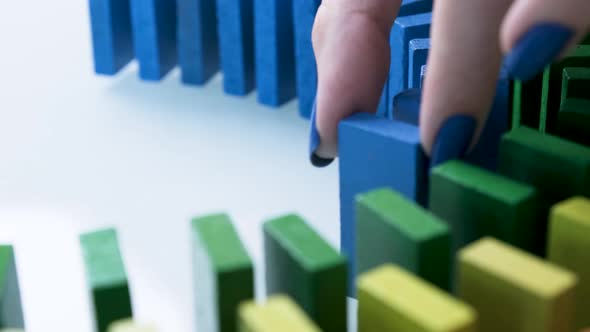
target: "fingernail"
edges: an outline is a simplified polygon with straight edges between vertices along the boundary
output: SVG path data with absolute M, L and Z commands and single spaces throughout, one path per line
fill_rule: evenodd
M 447 161 L 464 157 L 472 141 L 476 127 L 476 121 L 473 117 L 464 115 L 456 115 L 446 120 L 446 121 L 441 128 L 437 136 L 432 152 L 431 167 L 434 167 Z
M 310 161 L 313 166 L 318 167 L 323 167 L 327 166 L 332 163 L 333 159 L 325 158 L 318 156 L 316 152 L 320 144 L 320 137 L 316 125 L 316 110 L 317 108 L 315 100 L 313 106 L 311 115 L 310 142 L 309 149 Z
M 530 29 L 517 43 L 510 53 L 505 57 L 505 64 L 507 69 L 512 77 L 521 80 L 526 81 L 531 79 L 543 70 L 547 65 L 551 64 L 554 60 L 563 50 L 574 35 L 574 30 L 557 23 L 540 23 Z

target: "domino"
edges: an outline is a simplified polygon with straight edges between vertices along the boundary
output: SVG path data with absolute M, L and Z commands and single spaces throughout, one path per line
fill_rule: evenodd
M 529 251 L 542 252 L 545 244 L 543 235 L 537 235 L 536 230 L 543 227 L 539 225 L 544 223 L 537 215 L 537 196 L 535 188 L 529 185 L 520 183 L 500 175 L 478 168 L 457 160 L 452 160 L 432 169 L 430 180 L 429 203 L 429 208 L 432 213 L 448 223 L 453 232 L 453 252 L 484 236 L 492 236 Z
M 154 326 L 137 324 L 132 319 L 126 319 L 128 320 L 123 320 L 112 323 L 109 327 L 108 332 L 157 332 L 157 330 Z
M 472 306 L 479 313 L 479 323 L 478 330 L 482 332 L 555 332 L 572 331 L 574 314 L 574 296 L 578 278 L 572 273 L 492 238 L 484 238 L 463 249 L 459 254 L 458 291 L 459 297 Z
M 426 74 L 427 65 L 423 65 L 421 68 L 420 73 L 420 89 L 423 89 L 425 76 Z
M 349 259 L 349 273 L 350 279 L 348 292 L 351 296 L 355 293 L 353 280 L 357 269 L 355 259 L 355 213 L 354 208 L 356 195 L 378 188 L 389 188 L 398 192 L 408 199 L 417 202 L 422 205 L 425 203 L 428 177 L 427 172 L 429 162 L 421 147 L 418 127 L 408 124 L 363 113 L 352 116 L 342 121 L 339 126 L 339 169 L 341 234 L 340 243 L 342 253 Z
M 216 27 L 217 27 L 217 13 L 215 0 L 177 0 L 177 16 L 178 60 L 181 71 L 181 79 L 182 83 L 190 85 L 203 85 L 215 74 L 219 71 L 220 65 L 219 44 Z
M 556 134 L 556 129 L 558 121 L 558 115 L 560 107 L 562 89 L 561 88 L 564 68 L 573 67 L 579 67 L 590 68 L 590 45 L 578 45 L 569 56 L 562 61 L 547 68 L 543 75 L 543 80 L 541 106 L 541 121 L 539 130 L 544 133 Z
M 94 68 L 96 73 L 102 75 L 114 75 L 134 59 L 133 39 L 131 24 L 131 17 L 129 0 L 89 0 L 90 19 L 93 50 Z
M 404 331 L 427 332 L 476 332 L 477 314 L 470 306 L 452 297 L 436 287 L 395 265 L 385 265 L 361 275 L 358 282 L 359 294 L 358 321 L 360 331 Z
M 590 99 L 583 99 L 567 98 L 561 105 L 558 118 L 558 132 L 561 137 L 583 145 L 590 146 Z
M 296 93 L 295 88 L 295 60 L 293 18 L 293 2 L 289 0 L 254 0 L 255 16 L 255 42 L 256 84 L 258 91 L 258 102 L 268 106 L 277 107 L 294 98 Z
M 267 294 L 286 294 L 295 300 L 323 331 L 330 332 L 346 331 L 347 320 L 346 313 L 346 284 L 347 280 L 346 265 L 346 260 L 297 215 L 289 215 L 267 221 L 263 226 L 266 270 Z
M 92 300 L 92 307 L 96 323 L 95 327 L 97 332 L 106 332 L 110 324 L 116 321 L 132 317 L 133 313 L 128 282 L 123 260 L 120 252 L 116 230 L 112 229 L 103 230 L 82 234 L 80 239 L 86 271 L 86 277 Z
M 20 289 L 14 251 L 13 247 L 9 245 L 0 245 L 0 329 L 5 328 L 24 329 L 25 327 L 23 311 L 21 300 Z
M 271 297 L 263 304 L 257 304 L 251 301 L 241 304 L 238 313 L 240 324 L 239 332 L 274 332 L 278 331 L 287 332 L 322 332 L 306 315 L 301 308 L 288 297 L 284 295 L 276 295 Z
M 587 263 L 590 262 L 590 199 L 582 197 L 574 197 L 552 207 L 550 218 L 550 226 L 548 246 L 548 259 L 552 262 L 576 274 L 580 280 L 576 292 L 576 300 L 575 304 L 576 310 L 576 331 L 586 327 L 590 326 L 590 265 Z
M 246 95 L 252 91 L 255 86 L 254 41 L 254 25 L 253 0 L 217 0 L 218 26 L 218 32 L 220 47 L 221 66 L 223 74 L 223 86 L 226 93 L 231 95 L 242 96 Z
M 541 74 L 527 82 L 523 82 L 518 80 L 514 80 L 513 88 L 512 109 L 511 128 L 514 129 L 524 126 L 536 129 L 540 127 L 541 119 L 540 115 L 541 103 L 541 97 L 540 99 L 543 83 L 542 74 Z
M 515 180 L 532 185 L 537 189 L 539 197 L 538 211 L 540 220 L 546 221 L 550 206 L 575 195 L 590 196 L 590 148 L 585 147 L 548 134 L 543 134 L 530 128 L 520 127 L 504 135 L 501 141 L 500 152 L 499 173 Z M 546 234 L 546 224 L 539 224 L 538 234 Z
M 409 42 L 409 55 L 408 78 L 408 88 L 421 88 L 421 83 L 422 67 L 426 65 L 429 51 L 430 47 L 430 38 L 424 38 L 422 39 L 414 39 Z
M 400 93 L 393 98 L 393 105 L 391 114 L 387 117 L 397 121 L 404 122 L 415 126 L 419 126 L 419 120 L 421 101 L 422 93 L 421 89 L 411 88 Z
M 356 223 L 357 227 L 356 238 L 357 248 L 356 257 L 357 267 L 356 274 L 358 275 L 386 263 L 394 263 L 419 276 L 442 289 L 449 289 L 450 283 L 451 242 L 449 228 L 444 222 L 405 197 L 388 189 L 381 189 L 358 195 L 356 199 Z
M 306 118 L 310 118 L 315 98 L 317 87 L 317 67 L 311 39 L 313 26 L 316 13 L 320 4 L 321 0 L 293 0 L 293 7 L 294 36 L 295 48 L 296 84 L 297 95 L 299 102 L 299 112 L 302 117 Z
M 130 0 L 132 21 L 133 37 L 136 57 L 139 64 L 139 75 L 142 80 L 151 81 L 160 81 L 170 70 L 174 68 L 177 62 L 177 41 L 176 37 L 177 11 L 176 0 Z
M 570 98 L 581 99 L 590 99 L 590 67 L 586 68 L 579 68 L 569 67 L 563 69 L 561 91 L 561 95 L 560 104 L 564 103 L 566 99 Z
M 232 224 L 228 216 L 223 214 L 216 214 L 193 219 L 191 223 L 191 229 L 193 245 L 193 260 L 195 291 L 197 331 L 219 332 L 224 331 L 237 331 L 238 327 L 236 312 L 240 302 L 254 298 L 254 271 L 252 262 Z

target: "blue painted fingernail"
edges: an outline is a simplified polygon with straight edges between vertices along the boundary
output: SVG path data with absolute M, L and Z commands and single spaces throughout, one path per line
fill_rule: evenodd
M 542 23 L 534 26 L 519 40 L 511 52 L 505 57 L 505 64 L 507 69 L 512 77 L 521 80 L 526 81 L 531 79 L 540 72 L 548 65 L 552 63 L 557 56 L 561 53 L 575 33 L 572 29 L 556 23 Z
M 473 117 L 464 115 L 456 115 L 446 120 L 438 134 L 432 150 L 431 167 L 434 167 L 447 161 L 464 157 L 472 141 L 476 127 L 476 121 Z
M 323 167 L 327 166 L 332 163 L 333 159 L 323 158 L 319 156 L 315 153 L 320 144 L 320 137 L 316 125 L 316 102 L 314 101 L 313 107 L 311 115 L 310 127 L 310 142 L 309 149 L 310 161 L 313 166 L 318 167 Z

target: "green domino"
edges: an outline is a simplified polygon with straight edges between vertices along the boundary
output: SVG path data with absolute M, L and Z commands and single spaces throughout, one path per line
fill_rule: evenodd
M 590 34 L 580 43 L 583 45 L 590 45 Z
M 449 223 L 453 232 L 453 247 L 455 251 L 472 242 L 484 236 L 493 236 L 504 241 L 525 249 L 541 252 L 544 242 L 535 235 L 535 230 L 539 228 L 539 219 L 536 212 L 537 206 L 536 190 L 532 186 L 520 183 L 500 175 L 467 164 L 460 161 L 449 161 L 433 169 L 430 178 L 429 209 L 436 215 Z
M 444 222 L 414 203 L 406 199 L 401 195 L 388 189 L 380 189 L 364 194 L 358 195 L 356 199 L 356 222 L 357 228 L 356 235 L 357 275 L 386 263 L 394 263 L 419 276 L 443 289 L 450 289 L 450 267 L 451 254 L 449 229 Z
M 558 131 L 560 136 L 571 141 L 588 146 L 590 146 L 590 99 L 583 99 L 567 98 L 562 104 L 560 110 L 558 120 Z
M 128 282 L 123 260 L 120 252 L 116 230 L 112 229 L 107 229 L 80 235 L 80 241 L 82 248 L 83 256 L 86 268 L 86 276 L 89 286 L 92 299 L 95 319 L 98 332 L 106 332 L 110 324 L 119 320 L 132 317 L 133 314 Z
M 0 248 L 0 328 L 20 328 L 24 329 L 24 323 L 18 279 L 15 257 L 13 247 L 8 245 L 2 245 Z
M 543 80 L 541 104 L 541 120 L 539 130 L 544 133 L 557 134 L 558 114 L 560 109 L 562 86 L 562 80 L 564 68 L 573 67 L 590 68 L 590 45 L 578 45 L 569 56 L 562 61 L 547 68 L 543 75 Z
M 512 128 L 514 129 L 522 126 L 526 126 L 532 128 L 539 128 L 540 124 L 541 94 L 543 82 L 543 75 L 539 75 L 527 82 L 517 81 L 519 80 L 514 81 L 513 93 L 512 122 Z
M 224 214 L 216 214 L 193 219 L 192 226 L 193 252 L 197 331 L 222 332 L 234 332 L 238 330 L 237 315 L 237 308 L 242 301 L 251 300 L 254 296 L 254 275 L 252 262 L 228 216 Z
M 563 104 L 567 98 L 590 99 L 590 67 L 586 68 L 573 67 L 563 68 L 562 83 L 561 96 L 560 103 Z
M 346 320 L 347 263 L 345 259 L 297 215 L 288 215 L 268 221 L 264 225 L 264 237 L 267 290 L 268 294 L 278 294 L 283 293 L 294 299 L 299 305 L 318 325 L 324 332 L 337 332 L 346 331 Z

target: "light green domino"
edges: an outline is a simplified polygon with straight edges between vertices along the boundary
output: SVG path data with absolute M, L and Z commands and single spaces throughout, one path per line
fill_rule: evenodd
M 581 197 L 575 197 L 554 206 L 551 211 L 548 251 L 548 259 L 556 264 L 561 266 L 573 272 L 578 276 L 579 280 L 576 297 L 576 326 L 577 330 L 590 326 L 590 199 Z
M 252 262 L 236 231 L 229 217 L 224 214 L 216 214 L 193 219 L 192 224 L 194 282 L 195 286 L 196 316 L 197 331 L 218 332 L 237 332 L 237 319 L 236 312 L 240 302 L 254 298 L 254 271 Z
M 12 246 L 6 245 L 2 245 L 0 248 L 0 328 L 25 328 L 24 322 L 18 278 L 14 251 Z
M 240 324 L 239 332 L 321 332 L 321 330 L 307 317 L 302 309 L 292 300 L 288 296 L 282 295 L 276 295 L 269 298 L 265 304 L 257 304 L 252 301 L 246 302 L 241 305 L 238 312 Z
M 126 319 L 128 320 L 123 320 L 112 323 L 109 327 L 108 332 L 157 332 L 156 326 L 149 325 L 139 324 L 130 319 Z
M 359 332 L 397 331 L 410 332 L 476 332 L 477 314 L 471 307 L 452 297 L 436 287 L 417 277 L 398 266 L 387 264 L 365 273 L 358 278 L 358 327 Z
M 478 332 L 564 332 L 573 330 L 575 289 L 577 284 L 577 278 L 573 273 L 492 238 L 487 237 L 473 243 L 459 252 L 458 295 L 475 308 L 480 317 Z

